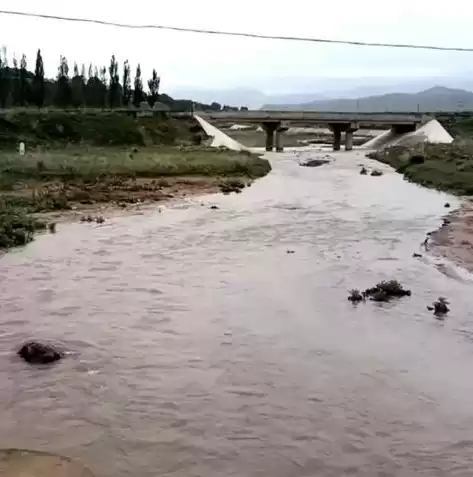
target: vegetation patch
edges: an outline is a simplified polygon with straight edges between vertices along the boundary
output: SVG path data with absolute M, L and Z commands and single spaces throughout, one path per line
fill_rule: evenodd
M 387 281 L 382 281 L 373 287 L 369 288 L 362 292 L 358 289 L 354 289 L 350 291 L 348 298 L 352 303 L 358 303 L 364 301 L 368 298 L 373 301 L 380 302 L 387 302 L 394 298 L 399 298 L 407 296 L 411 296 L 411 291 L 404 289 L 402 285 L 396 280 L 391 280 Z
M 130 148 L 69 148 L 57 150 L 31 151 L 22 156 L 12 151 L 0 151 L 0 249 L 25 244 L 32 240 L 35 232 L 46 228 L 47 224 L 33 218 L 31 214 L 42 212 L 61 211 L 102 203 L 110 203 L 122 206 L 126 204 L 169 199 L 183 190 L 189 193 L 204 190 L 210 192 L 218 188 L 224 193 L 239 192 L 253 179 L 264 175 L 271 170 L 269 162 L 251 154 L 188 146 L 190 147 Z M 49 231 L 54 232 L 55 228 L 52 224 Z M 99 224 L 103 221 L 93 219 Z
M 13 207 L 4 201 L 0 201 L 0 249 L 6 249 L 12 247 L 25 245 L 33 240 L 35 232 L 42 231 L 46 228 L 47 224 L 28 215 L 24 209 Z
M 462 195 L 473 195 L 473 142 L 468 140 L 457 140 L 451 144 L 423 144 L 413 148 L 399 147 L 394 147 L 370 153 L 370 157 L 392 166 L 408 180 L 427 187 Z

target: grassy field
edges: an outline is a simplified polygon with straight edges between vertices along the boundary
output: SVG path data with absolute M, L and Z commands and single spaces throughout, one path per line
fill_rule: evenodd
M 195 147 L 177 148 L 161 147 L 159 148 L 133 148 L 127 149 L 95 148 L 77 149 L 71 148 L 41 152 L 35 151 L 22 156 L 15 152 L 0 152 L 0 189 L 4 190 L 17 184 L 29 181 L 49 181 L 53 180 L 68 181 L 100 179 L 104 176 L 139 177 L 153 178 L 165 176 L 187 176 L 191 175 L 212 176 L 230 176 L 241 175 L 249 177 L 260 177 L 270 171 L 269 162 L 254 155 L 225 150 Z
M 424 186 L 450 192 L 459 195 L 473 195 L 473 142 L 468 140 L 457 140 L 451 144 L 423 144 L 413 148 L 396 147 L 371 153 L 370 157 L 392 166 L 408 180 Z
M 173 147 L 165 146 L 150 148 L 136 146 L 127 148 L 67 147 L 58 150 L 32 151 L 23 156 L 13 151 L 0 151 L 0 248 L 24 244 L 32 239 L 34 231 L 46 227 L 46 224 L 34 220 L 27 214 L 42 212 L 67 210 L 73 208 L 89 207 L 99 203 L 110 203 L 121 206 L 131 203 L 163 200 L 188 194 L 220 190 L 225 193 L 240 192 L 251 180 L 266 175 L 271 169 L 269 162 L 252 154 L 193 146 L 183 147 Z

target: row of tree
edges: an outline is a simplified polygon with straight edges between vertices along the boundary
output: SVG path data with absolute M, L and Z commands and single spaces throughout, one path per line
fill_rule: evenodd
M 136 68 L 132 87 L 132 78 L 131 67 L 128 61 L 124 62 L 120 72 L 119 64 L 113 54 L 108 69 L 104 67 L 99 68 L 90 64 L 86 72 L 85 64 L 80 67 L 74 63 L 72 76 L 67 58 L 61 55 L 56 79 L 52 80 L 45 78 L 44 64 L 40 49 L 37 53 L 34 73 L 28 70 L 26 55 L 21 56 L 20 64 L 14 57 L 11 68 L 8 63 L 6 50 L 4 47 L 0 55 L 0 107 L 4 108 L 16 106 L 35 106 L 39 107 L 51 105 L 64 108 L 69 107 L 92 107 L 99 108 L 108 107 L 112 108 L 133 106 L 138 107 L 145 101 L 152 107 L 159 101 L 159 95 L 160 78 L 154 68 L 151 77 L 147 82 L 148 91 L 144 90 L 141 68 L 139 64 Z

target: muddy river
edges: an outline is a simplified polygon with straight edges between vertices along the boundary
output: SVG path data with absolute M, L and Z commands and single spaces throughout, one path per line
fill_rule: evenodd
M 358 163 L 371 164 L 358 152 L 336 154 L 334 163 L 317 168 L 300 168 L 298 153 L 272 155 L 273 172 L 239 195 L 209 196 L 170 206 L 160 213 L 155 209 L 144 210 L 140 215 L 114 217 L 102 226 L 85 224 L 62 224 L 55 235 L 43 235 L 25 249 L 12 251 L 0 259 L 0 448 L 18 447 L 54 452 L 80 460 L 98 477 L 191 477 L 428 476 L 473 476 L 473 332 L 472 283 L 467 276 L 431 258 L 414 259 L 427 232 L 437 227 L 444 212 L 445 195 L 410 184 L 390 171 L 381 177 L 360 176 Z M 31 367 L 14 357 L 15 348 L 28 338 L 46 338 L 62 343 L 72 354 L 53 367 Z M 388 304 L 365 303 L 354 308 L 347 300 L 347 291 L 353 287 L 366 288 L 385 278 L 396 278 L 413 291 L 412 297 Z M 445 322 L 437 321 L 425 307 L 441 295 L 449 297 L 453 310 Z

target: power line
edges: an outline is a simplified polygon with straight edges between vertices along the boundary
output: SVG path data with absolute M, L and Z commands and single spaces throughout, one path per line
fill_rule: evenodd
M 401 48 L 408 49 L 418 49 L 442 51 L 473 52 L 473 48 L 451 47 L 428 45 L 400 44 L 392 43 L 363 42 L 361 41 L 324 39 L 318 38 L 268 35 L 262 34 L 214 30 L 190 28 L 171 26 L 167 25 L 137 24 L 128 24 L 87 18 L 69 17 L 54 15 L 24 12 L 0 10 L 0 14 L 6 15 L 38 18 L 63 21 L 94 24 L 121 28 L 134 29 L 153 29 L 204 34 L 252 38 L 261 39 L 290 41 L 348 45 L 374 47 Z

